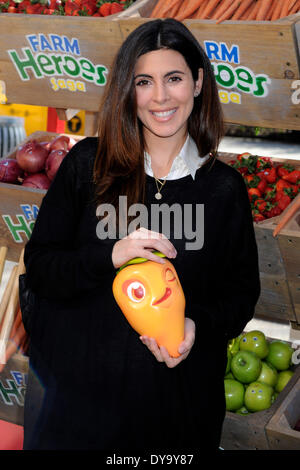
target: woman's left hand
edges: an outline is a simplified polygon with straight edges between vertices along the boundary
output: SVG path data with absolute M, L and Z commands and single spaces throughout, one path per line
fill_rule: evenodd
M 188 356 L 194 343 L 195 339 L 195 325 L 194 321 L 189 318 L 185 318 L 185 336 L 183 341 L 180 345 L 178 349 L 180 356 L 176 358 L 170 356 L 166 348 L 162 346 L 160 347 L 158 346 L 156 341 L 154 338 L 150 338 L 144 335 L 139 337 L 145 346 L 146 345 L 159 362 L 165 362 L 168 368 L 172 368 L 176 366 Z

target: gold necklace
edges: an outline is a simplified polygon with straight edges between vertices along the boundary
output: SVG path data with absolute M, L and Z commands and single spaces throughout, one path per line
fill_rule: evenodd
M 155 177 L 154 177 L 157 189 L 157 193 L 155 194 L 155 198 L 158 200 L 160 200 L 162 197 L 161 191 L 167 180 L 163 180 L 163 182 L 159 179 Z

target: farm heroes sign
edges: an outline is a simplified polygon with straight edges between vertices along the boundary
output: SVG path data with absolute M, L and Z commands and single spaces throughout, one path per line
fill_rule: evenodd
M 107 67 L 99 64 L 95 64 L 87 58 L 81 56 L 79 41 L 77 38 L 69 38 L 65 35 L 36 33 L 25 36 L 29 46 L 23 47 L 21 52 L 13 49 L 7 51 L 22 81 L 27 81 L 31 79 L 29 72 L 30 70 L 36 79 L 49 78 L 52 89 L 56 91 L 63 89 L 74 92 L 78 91 L 82 92 L 86 92 L 86 82 L 91 83 L 97 86 L 104 86 L 106 82 Z

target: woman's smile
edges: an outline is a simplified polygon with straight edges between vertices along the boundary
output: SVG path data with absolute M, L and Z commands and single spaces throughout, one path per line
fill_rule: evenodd
M 177 108 L 172 108 L 174 109 L 158 111 L 150 110 L 150 113 L 156 118 L 158 122 L 166 122 L 170 120 L 176 112 L 177 110 Z

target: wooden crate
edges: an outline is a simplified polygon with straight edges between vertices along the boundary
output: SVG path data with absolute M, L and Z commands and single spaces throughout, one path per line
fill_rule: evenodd
M 15 184 L 0 183 L 0 246 L 7 246 L 8 250 L 6 259 L 11 261 L 18 262 L 21 251 L 30 237 L 39 208 L 43 198 L 47 190 L 35 189 Z M 26 138 L 23 142 L 34 139 L 40 142 L 46 140 L 52 141 L 59 134 L 37 131 Z M 71 137 L 77 141 L 83 138 L 83 136 L 72 136 Z M 14 158 L 16 151 L 14 151 L 6 158 Z
M 14 354 L 9 360 L 0 374 L 0 419 L 6 421 L 23 426 L 24 410 L 24 403 L 29 365 L 29 358 L 20 354 Z
M 280 406 L 276 411 L 266 426 L 266 432 L 271 450 L 300 450 L 300 432 L 295 430 L 294 428 L 297 421 L 300 417 L 300 379 L 299 377 L 289 394 L 285 397 Z
M 113 17 L 100 18 L 11 14 L 0 14 L 0 82 L 9 102 L 52 107 L 62 109 L 80 109 L 97 114 L 106 80 L 115 54 L 128 34 L 139 25 L 150 20 L 149 16 L 157 0 L 139 0 L 125 12 Z M 259 21 L 227 21 L 218 25 L 212 20 L 188 20 L 184 22 L 208 53 L 215 70 L 226 121 L 231 123 L 289 129 L 300 129 L 299 94 L 299 65 L 300 13 L 274 22 Z M 25 59 L 31 65 L 25 69 Z M 16 65 L 19 60 L 23 65 Z
M 290 322 L 293 327 L 300 328 L 300 213 L 297 213 L 275 239 L 272 235 L 277 223 L 279 216 L 254 224 L 259 257 L 259 264 L 261 284 L 261 294 L 255 309 L 255 317 L 275 321 L 279 321 Z M 296 168 L 300 169 L 300 162 L 296 160 L 272 157 L 272 160 L 277 164 L 284 162 L 291 164 Z M 220 159 L 226 163 L 236 158 L 236 154 L 221 152 Z
M 278 430 L 277 419 L 273 419 L 273 417 L 281 416 L 282 412 L 286 409 L 287 403 L 294 402 L 295 394 L 297 397 L 298 408 L 300 407 L 299 398 L 300 366 L 296 366 L 294 374 L 286 386 L 276 399 L 269 409 L 263 411 L 242 415 L 227 411 L 223 425 L 221 440 L 220 446 L 226 450 L 267 450 L 276 449 L 276 443 L 271 444 L 269 439 L 274 427 Z M 276 423 L 269 427 L 269 423 Z M 282 440 L 283 447 L 286 441 Z M 284 428 L 282 430 L 284 435 Z M 275 430 L 273 435 L 275 437 Z M 298 446 L 300 441 L 298 439 Z

